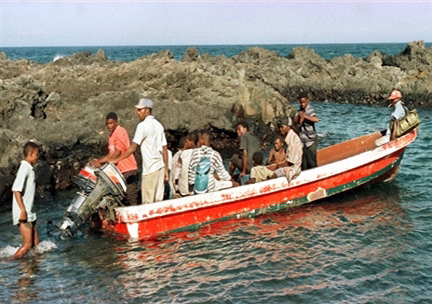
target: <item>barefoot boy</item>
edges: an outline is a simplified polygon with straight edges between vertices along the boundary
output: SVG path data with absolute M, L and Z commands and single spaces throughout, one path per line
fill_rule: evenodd
M 35 179 L 35 174 L 33 170 L 33 165 L 38 161 L 39 150 L 38 146 L 32 142 L 27 142 L 24 147 L 24 160 L 22 160 L 12 187 L 13 195 L 13 202 L 12 206 L 13 216 L 13 224 L 18 225 L 24 242 L 14 255 L 14 259 L 23 257 L 28 251 L 39 243 L 39 238 L 37 230 L 37 216 L 33 209 L 36 186 Z

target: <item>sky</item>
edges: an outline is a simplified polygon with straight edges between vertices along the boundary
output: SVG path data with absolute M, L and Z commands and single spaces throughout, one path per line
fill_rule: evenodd
M 419 40 L 432 43 L 432 1 L 319 1 L 150 1 L 28 1 L 16 1 L 0 0 L 0 47 L 49 46 L 165 45 L 278 44 L 351 43 L 384 43 L 388 42 L 403 43 Z

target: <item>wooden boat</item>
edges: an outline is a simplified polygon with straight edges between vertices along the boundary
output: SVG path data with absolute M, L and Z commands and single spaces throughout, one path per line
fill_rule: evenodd
M 396 176 L 399 170 L 405 149 L 417 136 L 417 127 L 410 132 L 401 137 L 377 147 L 375 141 L 382 136 L 379 132 L 369 134 L 331 146 L 319 150 L 317 155 L 318 167 L 304 171 L 295 179 L 289 182 L 284 177 L 216 192 L 190 196 L 145 205 L 122 207 L 115 208 L 116 221 L 112 222 L 102 219 L 102 229 L 115 232 L 128 238 L 143 239 L 169 232 L 182 230 L 192 226 L 235 217 L 252 217 L 260 214 L 277 211 L 316 201 L 362 185 L 391 180 Z

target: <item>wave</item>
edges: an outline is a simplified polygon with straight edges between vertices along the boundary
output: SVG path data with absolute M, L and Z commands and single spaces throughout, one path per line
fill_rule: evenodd
M 56 54 L 53 60 L 53 62 L 54 62 L 65 57 L 66 56 L 62 55 L 58 54 L 57 56 Z
M 42 253 L 50 251 L 52 251 L 58 248 L 58 247 L 54 242 L 46 240 L 44 240 L 37 245 L 35 249 L 38 253 Z M 0 249 L 0 258 L 4 258 L 13 256 L 15 253 L 19 248 L 20 247 L 15 247 L 8 245 L 5 247 Z

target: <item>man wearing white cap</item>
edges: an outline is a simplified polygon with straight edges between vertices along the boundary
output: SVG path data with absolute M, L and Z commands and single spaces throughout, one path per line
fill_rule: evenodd
M 142 203 L 147 204 L 163 200 L 164 190 L 164 182 L 168 180 L 168 156 L 167 143 L 164 132 L 163 126 L 152 115 L 153 102 L 148 99 L 141 99 L 136 106 L 138 116 L 141 121 L 137 126 L 131 146 L 118 158 L 112 161 L 114 164 L 135 152 L 138 146 L 141 146 L 142 162 L 142 181 L 141 185 L 142 197 Z

